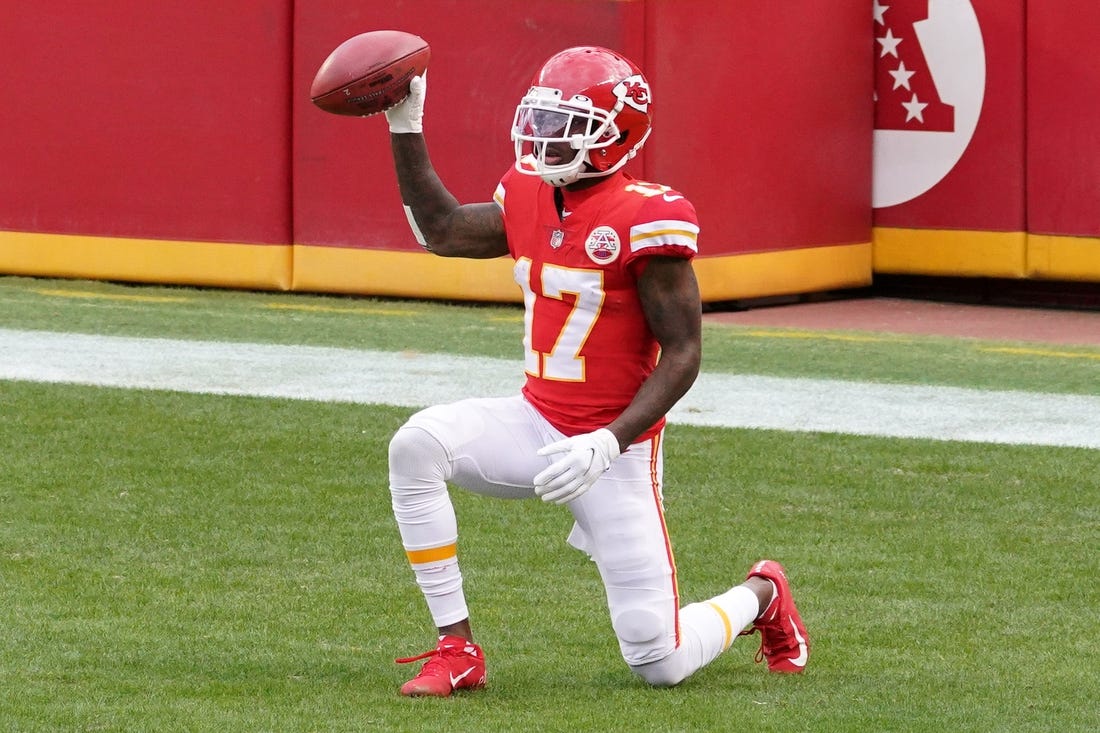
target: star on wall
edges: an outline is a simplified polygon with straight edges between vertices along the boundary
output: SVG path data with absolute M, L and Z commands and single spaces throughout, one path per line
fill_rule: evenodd
M 878 0 L 874 0 L 873 12 L 876 23 L 881 25 L 885 25 L 884 17 L 885 11 L 889 9 L 890 6 L 880 5 Z
M 894 77 L 894 83 L 893 90 L 903 87 L 910 91 L 909 79 L 917 72 L 908 70 L 905 67 L 904 61 L 900 61 L 898 69 L 889 71 L 890 75 Z
M 893 37 L 891 29 L 887 29 L 886 35 L 875 40 L 882 45 L 882 51 L 879 58 L 891 55 L 898 59 L 897 47 L 903 39 Z
M 902 106 L 907 110 L 906 122 L 915 119 L 923 125 L 923 109 L 929 104 L 920 102 L 915 92 L 909 102 L 902 102 Z

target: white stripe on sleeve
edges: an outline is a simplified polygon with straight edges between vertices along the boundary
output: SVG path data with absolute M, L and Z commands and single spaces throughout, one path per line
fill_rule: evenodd
M 699 231 L 698 225 L 687 221 L 679 220 L 659 220 L 633 226 L 630 231 L 630 247 L 632 252 L 636 252 L 646 248 L 673 245 L 684 246 L 697 253 L 697 238 Z

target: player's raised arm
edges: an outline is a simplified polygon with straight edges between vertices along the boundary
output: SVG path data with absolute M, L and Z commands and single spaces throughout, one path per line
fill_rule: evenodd
M 323 111 L 339 115 L 367 117 L 385 112 L 391 130 L 393 152 L 401 194 L 412 231 L 421 245 L 440 255 L 488 258 L 507 254 L 508 250 L 500 211 L 495 203 L 462 205 L 446 190 L 433 169 L 422 134 L 422 121 L 426 91 L 426 72 L 432 51 L 424 39 L 414 34 L 395 30 L 379 30 L 358 34 L 340 44 L 326 59 L 315 76 L 310 92 L 311 101 Z
M 391 145 L 402 201 L 412 229 L 419 243 L 427 249 L 439 255 L 475 258 L 494 258 L 508 253 L 503 220 L 498 206 L 491 202 L 461 205 L 445 187 L 432 166 L 422 131 L 422 123 L 426 90 L 426 74 L 412 79 L 408 97 L 398 105 L 385 112 L 391 131 Z

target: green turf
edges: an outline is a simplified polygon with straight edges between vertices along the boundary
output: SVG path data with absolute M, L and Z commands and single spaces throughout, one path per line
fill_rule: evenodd
M 808 672 L 800 677 L 775 676 L 752 662 L 756 642 L 744 638 L 712 665 L 673 690 L 648 690 L 619 660 L 593 565 L 563 543 L 570 524 L 567 511 L 537 502 L 504 502 L 456 492 L 464 573 L 478 635 L 490 658 L 489 689 L 447 700 L 403 700 L 395 691 L 412 670 L 391 661 L 432 644 L 431 626 L 399 544 L 386 490 L 385 443 L 409 411 L 402 409 L 0 381 L 0 731 L 661 731 L 1090 731 L 1100 728 L 1100 451 L 671 426 L 666 459 L 667 511 L 685 602 L 707 597 L 738 581 L 755 558 L 772 555 L 786 564 L 815 645 Z M 0 278 L 1 326 L 420 349 L 433 343 L 427 329 L 460 330 L 463 353 L 495 353 L 516 336 L 515 310 Z M 68 289 L 117 295 L 176 295 L 194 300 L 172 303 L 38 295 L 37 290 Z M 863 373 L 862 342 L 847 343 L 850 377 Z M 267 308 L 269 302 L 353 309 L 351 313 Z M 771 339 L 738 335 L 739 352 L 770 349 Z M 791 360 L 812 344 L 800 339 L 774 339 Z M 370 315 L 371 309 L 413 311 L 412 315 Z
M 0 277 L 0 327 L 57 330 L 125 335 L 357 347 L 397 351 L 445 352 L 519 359 L 523 316 L 517 305 L 446 305 L 424 302 L 294 294 L 259 293 L 8 277 Z M 1100 348 L 837 331 L 812 334 L 793 330 L 707 324 L 704 331 L 704 370 L 792 377 L 815 377 L 1100 395 Z

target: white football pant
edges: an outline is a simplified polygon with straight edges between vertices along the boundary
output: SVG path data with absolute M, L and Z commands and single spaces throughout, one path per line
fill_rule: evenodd
M 632 445 L 586 493 L 567 505 L 576 520 L 568 542 L 589 554 L 596 564 L 605 587 L 610 616 L 625 662 L 651 685 L 674 685 L 717 657 L 758 614 L 758 601 L 752 591 L 740 586 L 710 600 L 680 608 L 673 557 L 664 522 L 661 491 L 663 470 L 662 433 L 651 440 Z M 447 487 L 447 481 L 483 495 L 505 498 L 535 498 L 532 478 L 557 457 L 536 455 L 540 447 L 565 438 L 519 395 L 502 398 L 471 399 L 425 409 L 412 416 L 395 434 L 389 446 L 390 485 L 393 509 L 408 558 L 437 627 L 447 626 L 469 617 L 457 556 L 457 522 Z

